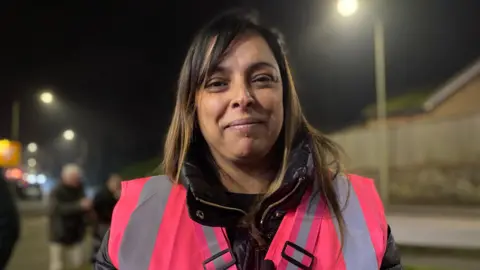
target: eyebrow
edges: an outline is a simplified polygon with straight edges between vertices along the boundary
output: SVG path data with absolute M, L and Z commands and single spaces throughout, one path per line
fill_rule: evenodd
M 271 68 L 275 70 L 276 71 L 278 71 L 278 69 L 274 64 L 264 61 L 259 61 L 261 62 L 256 62 L 247 67 L 247 72 L 249 73 L 257 69 L 265 67 Z M 227 71 L 227 68 L 223 67 L 220 65 L 219 65 L 213 69 L 211 73 L 211 74 L 218 73 L 222 73 Z

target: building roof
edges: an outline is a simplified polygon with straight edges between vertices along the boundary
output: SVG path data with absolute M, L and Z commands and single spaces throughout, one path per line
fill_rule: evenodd
M 453 76 L 444 83 L 432 88 L 416 90 L 400 96 L 392 98 L 387 101 L 387 114 L 389 117 L 396 116 L 405 116 L 428 112 L 436 108 L 460 90 L 469 82 L 476 77 L 480 75 L 480 58 L 479 58 L 470 65 Z M 376 116 L 376 104 L 369 104 L 362 112 L 366 118 L 372 118 Z
M 470 81 L 476 77 L 480 75 L 480 57 L 472 64 L 465 69 L 461 71 L 446 82 L 442 85 L 423 103 L 423 107 L 424 111 L 430 111 L 434 109 L 439 105 L 450 97 L 457 92 Z

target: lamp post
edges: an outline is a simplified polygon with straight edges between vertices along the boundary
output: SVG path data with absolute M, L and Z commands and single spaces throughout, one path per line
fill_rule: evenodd
M 12 140 L 19 141 L 20 125 L 21 104 L 19 100 L 15 100 L 12 105 L 12 110 L 11 131 L 11 140 Z M 46 104 L 50 104 L 54 101 L 54 97 L 52 93 L 51 92 L 47 90 L 40 93 L 39 100 L 42 103 Z
M 12 111 L 11 130 L 11 139 L 17 141 L 18 141 L 19 137 L 20 113 L 20 102 L 17 100 L 16 99 L 13 103 L 12 107 Z
M 378 159 L 379 181 L 380 194 L 384 203 L 385 207 L 388 207 L 390 199 L 389 192 L 389 151 L 387 119 L 386 75 L 385 60 L 385 48 L 384 27 L 379 10 L 376 10 L 375 15 L 373 28 L 374 32 L 374 48 L 375 70 L 376 104 L 378 136 L 378 147 L 377 155 Z M 339 14 L 345 17 L 352 16 L 358 9 L 358 0 L 338 0 L 337 5 L 337 10 Z M 376 8 L 380 8 L 381 0 L 374 0 Z

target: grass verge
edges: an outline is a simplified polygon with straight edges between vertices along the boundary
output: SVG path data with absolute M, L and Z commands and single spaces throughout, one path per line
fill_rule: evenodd
M 405 270 L 451 270 L 449 269 L 444 269 L 446 268 L 439 269 L 441 268 L 424 267 L 407 266 L 406 265 Z
M 456 249 L 450 248 L 435 248 L 427 247 L 429 248 L 398 245 L 402 255 L 428 256 L 437 257 L 449 257 L 463 259 L 461 258 L 468 259 L 478 259 L 480 262 L 480 249 L 470 249 L 454 248 Z

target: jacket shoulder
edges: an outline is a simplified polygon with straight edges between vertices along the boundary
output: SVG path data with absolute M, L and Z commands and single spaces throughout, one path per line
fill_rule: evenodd
M 375 183 L 375 181 L 371 178 L 359 175 L 353 174 L 348 174 L 347 177 L 351 182 L 354 182 L 354 184 L 359 184 L 370 185 Z
M 173 185 L 172 183 L 166 175 L 158 175 L 160 176 L 155 176 L 122 181 L 121 184 L 121 192 L 120 197 L 113 211 L 109 237 L 108 242 L 108 251 L 114 265 L 118 265 L 116 259 L 120 245 L 124 231 L 128 224 L 132 214 L 140 203 L 147 199 L 152 195 L 161 190 L 162 186 L 169 186 Z
M 369 201 L 374 205 L 378 206 L 383 213 L 384 209 L 382 201 L 376 187 L 375 182 L 373 179 L 366 177 L 353 174 L 350 174 L 347 176 L 353 188 L 357 194 L 357 196 L 362 197 L 362 199 Z
M 133 211 L 140 200 L 144 200 L 149 196 L 162 190 L 173 185 L 168 176 L 164 175 L 155 176 L 140 178 L 129 180 L 125 180 L 121 182 L 121 192 L 119 200 L 116 208 L 120 208 L 123 210 L 118 212 Z M 127 207 L 124 210 L 123 207 Z
M 112 216 L 112 234 L 116 228 L 123 230 L 124 226 L 117 227 L 120 225 L 126 225 L 126 223 L 137 206 L 142 197 L 145 197 L 146 193 L 154 193 L 157 185 L 150 185 L 153 183 L 160 183 L 168 185 L 172 185 L 168 177 L 164 175 L 160 175 L 158 176 L 154 176 L 123 181 L 121 183 L 121 190 L 120 197 L 113 211 Z

